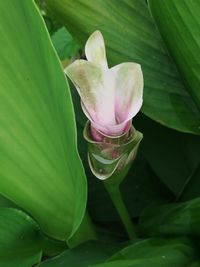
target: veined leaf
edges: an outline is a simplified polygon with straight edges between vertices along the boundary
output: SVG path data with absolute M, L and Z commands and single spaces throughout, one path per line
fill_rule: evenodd
M 83 168 L 77 152 L 74 114 L 68 86 L 57 56 L 54 50 L 42 19 L 33 1 L 9 0 L 0 2 L 0 34 L 1 38 L 0 47 L 0 163 L 0 193 L 17 204 L 34 217 L 44 232 L 52 237 L 62 240 L 69 238 L 76 230 L 80 224 L 85 210 L 86 200 L 86 183 Z
M 164 205 L 147 209 L 142 215 L 140 221 L 141 228 L 150 235 L 165 235 L 169 236 L 176 235 L 174 236 L 181 235 L 200 235 L 200 215 L 199 217 L 200 209 L 200 197 L 195 199 L 181 203 Z
M 111 65 L 123 62 L 130 61 L 136 62 L 141 64 L 144 74 L 145 87 L 144 90 L 144 103 L 142 111 L 151 118 L 167 126 L 181 131 L 195 133 L 200 133 L 200 113 L 192 99 L 183 85 L 181 78 L 173 62 L 168 53 L 152 18 L 150 15 L 146 1 L 142 0 L 123 0 L 125 1 L 109 0 L 104 1 L 98 0 L 94 2 L 90 0 L 79 0 L 75 1 L 65 0 L 47 0 L 48 5 L 57 16 L 67 27 L 75 38 L 83 45 L 91 33 L 97 29 L 101 31 L 105 38 L 108 54 L 108 61 Z
M 127 247 L 120 251 L 112 257 L 105 263 L 94 265 L 96 267 L 142 267 L 146 266 L 151 267 L 170 267 L 168 266 L 184 267 L 193 258 L 194 252 L 193 245 L 188 239 L 150 239 L 142 241 L 137 242 Z
M 107 242 L 108 243 L 93 241 L 81 245 L 81 246 L 71 249 L 68 250 L 56 257 L 46 261 L 45 261 L 37 266 L 40 267 L 56 267 L 54 266 L 65 267 L 67 266 L 72 267 L 87 267 L 91 264 L 95 264 L 104 261 L 119 249 L 122 248 L 120 244 L 111 243 Z
M 182 77 L 186 82 L 188 91 L 190 92 L 200 109 L 200 59 L 199 61 L 200 48 L 200 1 L 184 0 L 169 1 L 165 0 L 149 0 L 150 7 L 153 15 L 156 21 L 158 27 L 177 65 Z
M 41 259 L 42 254 L 41 249 L 41 243 L 38 225 L 26 214 L 18 210 L 10 208 L 0 208 L 0 267 L 14 267 L 18 266 L 23 267 L 31 267 L 35 264 L 39 262 Z

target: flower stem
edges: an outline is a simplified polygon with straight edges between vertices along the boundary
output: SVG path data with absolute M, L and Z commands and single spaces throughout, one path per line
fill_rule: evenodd
M 119 185 L 115 185 L 104 182 L 105 187 L 110 196 L 115 207 L 122 222 L 130 239 L 134 239 L 137 238 L 136 230 L 134 225 L 130 218 L 129 214 L 122 198 L 122 196 L 120 190 Z

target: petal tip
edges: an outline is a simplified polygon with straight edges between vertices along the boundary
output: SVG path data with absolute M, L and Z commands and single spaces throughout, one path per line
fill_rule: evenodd
M 107 60 L 106 57 L 105 44 L 104 39 L 102 33 L 98 30 L 97 30 L 93 32 L 88 39 L 85 46 L 85 52 L 87 60 L 103 68 L 108 68 Z
M 97 30 L 93 32 L 89 37 L 86 43 L 87 46 L 87 43 L 94 39 L 98 38 L 102 38 L 100 39 L 104 40 L 103 36 L 100 30 Z

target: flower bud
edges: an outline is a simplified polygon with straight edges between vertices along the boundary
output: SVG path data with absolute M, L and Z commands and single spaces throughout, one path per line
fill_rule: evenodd
M 88 143 L 88 159 L 91 170 L 94 175 L 98 178 L 102 180 L 110 178 L 118 172 L 124 169 L 127 165 L 133 161 L 136 156 L 139 144 L 143 137 L 143 134 L 136 130 L 133 126 L 126 132 L 119 136 L 109 136 L 102 133 L 96 129 L 92 127 L 91 123 L 88 121 L 86 124 L 84 131 L 84 137 Z

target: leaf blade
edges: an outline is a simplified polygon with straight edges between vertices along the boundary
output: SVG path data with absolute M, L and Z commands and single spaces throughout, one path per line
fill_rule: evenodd
M 166 43 L 168 48 L 172 55 L 177 65 L 180 72 L 186 83 L 186 87 L 190 93 L 194 100 L 200 109 L 200 94 L 199 90 L 200 80 L 200 74 L 199 76 L 200 66 L 199 61 L 197 57 L 200 51 L 200 30 L 199 32 L 200 24 L 199 14 L 200 10 L 200 6 L 199 2 L 195 1 L 181 1 L 179 0 L 174 2 L 166 1 L 159 1 L 149 0 L 151 11 L 155 19 L 159 29 Z
M 41 249 L 41 241 L 39 233 L 39 227 L 29 216 L 22 212 L 18 210 L 11 208 L 0 208 L 0 267 L 6 266 L 13 267 L 17 266 L 26 267 L 30 267 L 34 264 L 38 263 L 41 259 L 42 254 Z
M 61 67 L 39 13 L 35 6 L 33 1 L 9 1 L 0 3 L 1 23 L 0 30 L 2 38 L 0 53 L 2 59 L 0 65 L 1 72 L 0 77 L 1 81 L 0 90 L 0 138 L 0 175 L 1 179 L 0 190 L 3 195 L 14 202 L 32 215 L 40 225 L 45 233 L 57 239 L 65 240 L 76 231 L 83 217 L 86 203 L 86 181 L 82 165 L 76 147 L 76 137 L 74 113 L 68 86 Z M 16 26 L 20 31 L 20 39 L 16 31 Z

